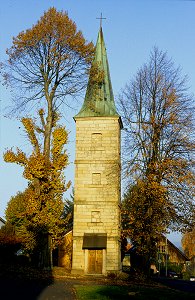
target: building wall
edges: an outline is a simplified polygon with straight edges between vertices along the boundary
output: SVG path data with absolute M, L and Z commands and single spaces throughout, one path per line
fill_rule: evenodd
M 159 251 L 162 255 L 162 259 L 164 259 L 163 253 L 165 256 L 166 252 L 168 254 L 168 258 L 169 262 L 177 264 L 184 263 L 185 263 L 187 259 L 177 247 L 172 244 L 168 241 L 166 246 L 166 244 L 165 239 L 162 239 L 158 244 Z
M 5 220 L 0 217 L 0 228 L 5 225 Z
M 107 233 L 107 247 L 105 252 L 104 267 L 105 272 L 112 271 L 116 271 L 121 268 L 120 263 L 121 258 L 120 251 L 120 126 L 118 117 L 91 117 L 86 118 L 76 118 L 76 148 L 75 171 L 75 189 L 74 212 L 73 243 L 73 260 L 72 271 L 78 273 L 87 272 L 86 261 L 86 250 L 82 249 L 84 233 Z
M 162 261 L 162 265 L 165 265 L 166 257 L 166 253 L 167 255 L 167 262 L 176 265 L 182 265 L 183 271 L 182 269 L 183 273 L 186 269 L 186 262 L 189 261 L 189 260 L 184 253 L 183 253 L 173 244 L 168 240 L 166 245 L 166 240 L 167 239 L 163 238 L 159 241 L 158 245 L 158 249 L 159 251 L 158 255 L 161 261 Z
M 63 267 L 67 270 L 71 270 L 72 262 L 72 231 L 71 231 L 65 235 L 62 242 L 58 248 L 58 265 L 59 267 Z

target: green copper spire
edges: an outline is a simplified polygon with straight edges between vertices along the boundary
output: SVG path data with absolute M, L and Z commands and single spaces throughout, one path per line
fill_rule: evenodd
M 79 113 L 74 117 L 78 117 L 113 116 L 119 116 L 116 110 L 112 88 L 107 57 L 103 34 L 101 26 L 98 35 L 95 52 L 94 60 L 93 60 L 90 74 L 86 93 L 83 105 Z

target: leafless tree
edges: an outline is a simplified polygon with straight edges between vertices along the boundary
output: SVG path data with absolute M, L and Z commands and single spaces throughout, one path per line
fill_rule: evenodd
M 194 205 L 193 201 L 194 197 L 195 175 L 194 171 L 195 163 L 195 134 L 194 111 L 194 100 L 193 96 L 189 94 L 187 86 L 187 78 L 182 76 L 180 68 L 175 68 L 173 61 L 169 59 L 166 53 L 161 52 L 158 48 L 154 48 L 150 56 L 148 63 L 143 65 L 138 71 L 135 77 L 123 90 L 119 97 L 119 102 L 125 130 L 124 135 L 124 174 L 127 183 L 127 187 L 134 186 L 141 181 L 150 186 L 153 183 L 164 189 L 164 196 L 166 200 L 163 204 L 162 210 L 166 207 L 166 226 L 172 224 L 172 228 L 179 229 L 184 229 L 184 223 L 187 227 L 194 222 L 193 215 Z M 164 212 L 162 215 L 165 218 Z M 161 217 L 159 214 L 159 221 Z

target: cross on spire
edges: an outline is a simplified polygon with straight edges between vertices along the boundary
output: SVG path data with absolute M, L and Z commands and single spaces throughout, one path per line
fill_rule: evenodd
M 100 28 L 102 28 L 102 20 L 107 18 L 103 17 L 102 16 L 102 12 L 100 16 L 100 17 L 95 18 L 100 20 Z

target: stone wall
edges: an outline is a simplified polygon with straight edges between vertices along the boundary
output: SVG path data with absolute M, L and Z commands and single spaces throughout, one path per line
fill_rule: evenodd
M 116 271 L 120 269 L 120 183 L 120 126 L 118 117 L 95 117 L 91 118 L 76 118 L 76 148 L 75 171 L 75 190 L 74 213 L 73 244 L 73 271 L 83 273 L 86 268 L 86 256 L 82 247 L 84 233 L 107 233 L 107 243 L 105 264 L 104 268 L 105 272 L 112 271 Z
M 63 237 L 62 242 L 59 246 L 58 249 L 58 265 L 59 267 L 63 267 L 67 270 L 71 270 L 72 264 L 72 231 L 70 231 Z

